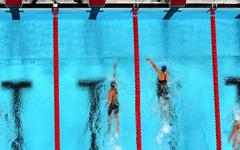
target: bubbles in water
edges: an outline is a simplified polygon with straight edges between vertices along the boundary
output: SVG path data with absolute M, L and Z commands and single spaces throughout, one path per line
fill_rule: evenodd
M 117 144 L 117 142 L 113 136 L 111 137 L 109 137 L 109 141 L 108 141 L 107 145 L 111 147 L 109 148 L 112 150 L 122 150 L 121 146 Z
M 169 125 L 165 123 L 162 128 L 161 131 L 160 135 L 159 133 L 158 136 L 156 138 L 156 142 L 160 145 L 161 144 L 164 137 L 166 135 L 170 133 L 171 127 Z
M 239 122 L 240 122 L 240 112 L 239 108 L 235 107 L 233 110 L 234 119 Z
M 164 134 L 168 134 L 170 132 L 170 128 L 172 128 L 167 124 L 165 124 L 162 129 L 162 131 Z
M 162 143 L 162 139 L 164 134 L 162 133 L 160 133 L 156 138 L 157 145 L 158 143 L 160 145 Z
M 118 145 L 116 145 L 114 149 L 115 150 L 122 150 L 122 148 Z
M 112 145 L 115 143 L 114 138 L 115 137 L 111 137 L 109 141 L 109 144 Z

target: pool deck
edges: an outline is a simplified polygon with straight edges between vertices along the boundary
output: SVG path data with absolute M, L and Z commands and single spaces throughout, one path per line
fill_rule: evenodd
M 159 3 L 158 0 L 136 0 L 138 4 L 168 4 L 164 1 L 166 0 L 159 0 Z M 106 2 L 106 4 L 131 4 L 135 2 L 135 0 L 108 0 Z M 52 0 L 27 0 L 23 0 L 23 4 L 30 4 L 34 1 L 37 3 L 35 4 L 48 4 L 52 3 Z M 187 4 L 206 4 L 212 4 L 213 2 L 213 0 L 187 0 Z M 234 4 L 232 5 L 240 4 L 240 0 L 215 0 L 215 2 L 213 3 L 220 4 Z M 74 2 L 74 0 L 58 0 L 59 3 L 64 4 L 79 4 L 76 2 Z M 83 5 L 88 3 L 88 0 L 82 0 Z M 6 0 L 0 0 L 0 4 L 4 4 L 4 1 Z M 80 0 L 75 0 L 78 1 L 82 1 Z

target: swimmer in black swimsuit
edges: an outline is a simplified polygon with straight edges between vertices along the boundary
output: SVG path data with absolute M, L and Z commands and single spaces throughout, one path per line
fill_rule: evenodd
M 119 118 L 118 114 L 119 110 L 118 91 L 117 86 L 115 79 L 116 69 L 116 64 L 114 64 L 114 81 L 111 82 L 111 87 L 109 91 L 107 104 L 108 108 L 108 133 L 110 132 L 111 126 L 112 114 L 114 114 L 116 129 L 116 137 L 119 137 Z
M 157 86 L 157 91 L 156 91 L 159 102 L 162 109 L 165 113 L 165 118 L 168 118 L 169 116 L 169 104 L 168 99 L 169 101 L 168 94 L 168 90 L 169 92 L 167 83 L 168 81 L 168 75 L 167 68 L 164 64 L 161 69 L 161 70 L 157 67 L 155 63 L 149 58 L 147 58 L 147 61 L 151 63 L 153 67 L 156 71 L 158 73 Z
M 161 96 L 162 97 L 166 99 L 168 99 L 168 87 L 167 83 L 168 79 L 168 73 L 166 72 L 167 68 L 166 66 L 162 66 L 161 70 L 162 72 L 157 79 L 157 85 L 156 83 L 157 87 L 157 92 L 158 100 Z
M 167 83 L 168 81 L 168 77 L 167 66 L 163 65 L 161 69 L 161 70 L 157 67 L 155 63 L 149 58 L 147 58 L 147 61 L 151 63 L 153 67 L 156 71 L 158 73 L 157 84 L 157 95 L 159 100 L 161 98 L 159 97 L 167 98 L 168 96 L 168 87 Z
M 156 72 L 157 72 L 158 76 L 156 85 L 157 85 L 156 91 L 158 99 L 159 104 L 160 102 L 161 117 L 163 124 L 167 123 L 171 128 L 168 134 L 169 136 L 169 140 L 168 142 L 171 150 L 175 150 L 177 145 L 177 137 L 178 135 L 176 122 L 177 118 L 175 111 L 174 105 L 169 98 L 169 92 L 168 85 L 169 75 L 167 71 L 167 66 L 163 65 L 160 70 L 153 61 L 149 58 L 147 58 L 147 61 L 151 63 Z

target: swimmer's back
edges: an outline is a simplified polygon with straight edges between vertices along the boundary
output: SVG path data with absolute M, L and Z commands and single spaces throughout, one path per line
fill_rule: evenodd
M 168 81 L 168 72 L 164 72 L 160 71 L 158 73 L 158 79 L 161 81 Z

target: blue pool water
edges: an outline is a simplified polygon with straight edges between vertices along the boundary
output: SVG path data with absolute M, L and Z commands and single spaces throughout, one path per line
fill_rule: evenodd
M 88 20 L 88 12 L 81 10 L 61 10 L 59 16 L 60 81 L 60 100 L 61 146 L 62 150 L 91 149 L 120 150 L 131 150 L 136 149 L 135 130 L 135 124 L 133 42 L 132 14 L 127 10 L 104 10 L 98 17 L 97 21 Z M 166 150 L 171 149 L 169 143 L 174 143 L 174 147 L 178 150 L 211 150 L 216 149 L 213 94 L 211 48 L 210 27 L 209 13 L 204 10 L 185 10 L 175 15 L 170 21 L 163 21 L 164 12 L 160 10 L 140 10 L 139 15 L 140 68 L 141 84 L 142 145 L 144 150 Z M 0 65 L 0 80 L 1 84 L 6 81 L 16 82 L 27 81 L 31 83 L 30 87 L 22 89 L 18 95 L 20 99 L 17 113 L 21 119 L 20 123 L 21 135 L 23 139 L 22 149 L 40 150 L 44 149 L 49 150 L 54 149 L 54 122 L 53 99 L 52 30 L 52 15 L 49 9 L 36 11 L 26 10 L 21 15 L 21 21 L 11 21 L 10 14 L 0 11 Z M 240 76 L 239 68 L 240 44 L 240 21 L 233 18 L 240 12 L 233 10 L 218 10 L 216 16 L 219 72 L 222 148 L 226 150 L 231 150 L 231 144 L 227 141 L 233 121 L 233 110 L 237 98 L 236 86 L 226 86 L 223 79 L 228 76 Z M 175 116 L 172 127 L 165 124 L 161 117 L 155 89 L 157 75 L 151 65 L 145 60 L 149 56 L 158 65 L 167 64 L 170 75 L 170 98 Z M 0 93 L 0 149 L 8 150 L 18 135 L 13 108 L 14 91 L 1 86 Z M 107 109 L 104 105 L 106 101 L 110 83 L 113 78 L 113 63 L 118 63 L 117 72 L 117 78 L 119 93 L 120 110 L 119 114 L 120 122 L 120 136 L 117 140 L 114 135 L 114 123 L 111 133 L 107 135 Z M 80 87 L 78 82 L 87 81 L 92 82 L 100 81 L 98 85 L 93 87 L 85 86 Z M 98 105 L 93 113 L 93 122 L 89 123 L 89 112 L 95 101 Z M 96 132 L 96 139 L 91 138 Z M 92 95 L 99 98 L 91 99 Z M 95 145 L 91 147 L 91 141 Z

